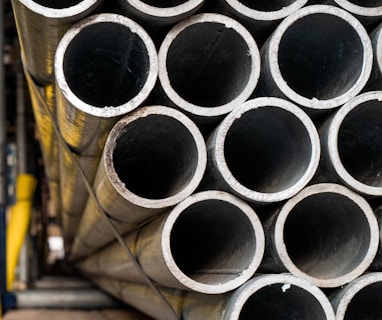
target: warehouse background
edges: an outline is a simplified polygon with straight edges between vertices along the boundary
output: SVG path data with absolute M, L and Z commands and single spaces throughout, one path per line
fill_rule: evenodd
M 129 0 L 38 1 L 16 0 L 2 2 L 3 48 L 1 130 L 0 138 L 1 152 L 0 286 L 2 311 L 7 319 L 62 318 L 139 319 L 234 319 L 381 319 L 381 298 L 380 201 L 382 194 L 381 40 L 382 4 L 377 1 L 267 1 L 207 0 L 169 1 L 160 5 L 149 1 Z

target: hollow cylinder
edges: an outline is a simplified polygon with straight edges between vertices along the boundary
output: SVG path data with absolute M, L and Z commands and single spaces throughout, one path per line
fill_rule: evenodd
M 382 195 L 382 159 L 381 155 L 382 149 L 382 91 L 376 91 L 362 94 L 354 98 L 329 117 L 326 121 L 319 129 L 322 148 L 322 159 L 317 175 L 316 180 L 339 181 L 354 190 L 368 197 L 376 197 Z
M 101 0 L 67 0 L 63 1 L 41 0 L 12 0 L 12 5 L 14 14 L 24 63 L 26 68 L 31 74 L 33 78 L 41 84 L 54 84 L 54 57 L 57 46 L 61 38 L 68 29 L 77 21 L 92 13 L 100 4 Z
M 356 279 L 344 287 L 336 291 L 330 298 L 332 304 L 336 313 L 336 320 L 355 320 L 359 319 L 370 320 L 378 320 L 382 318 L 382 310 L 380 302 L 380 298 L 382 293 L 382 273 L 377 272 L 375 273 L 367 273 Z
M 282 320 L 299 319 L 322 320 L 335 320 L 333 310 L 328 299 L 321 290 L 307 281 L 288 274 L 269 274 L 254 277 L 236 290 L 229 293 L 218 295 L 208 295 L 165 288 L 160 288 L 161 292 L 178 317 L 187 320 L 198 320 L 202 319 L 217 320 L 261 319 L 270 320 L 276 318 Z M 103 277 L 95 277 L 91 279 L 102 288 L 119 299 L 152 317 L 159 320 L 177 319 L 169 313 L 168 309 L 155 293 L 145 285 L 119 281 Z
M 132 20 L 120 15 L 103 13 L 84 19 L 67 31 L 57 47 L 55 63 L 55 69 L 57 88 L 57 110 L 58 124 L 63 138 L 74 152 L 82 156 L 99 156 L 102 152 L 103 147 L 108 134 L 114 124 L 124 115 L 140 106 L 146 99 L 150 93 L 156 81 L 158 69 L 157 54 L 153 42 L 144 29 Z
M 129 114 L 116 123 L 108 136 L 93 186 L 94 191 L 101 208 L 112 218 L 118 221 L 131 224 L 137 224 L 184 200 L 196 190 L 204 174 L 207 155 L 204 139 L 196 125 L 186 116 L 177 110 L 161 106 L 151 106 L 141 108 Z M 83 220 L 94 229 L 98 229 L 96 225 L 104 223 L 95 217 L 100 215 L 99 209 L 93 210 L 94 204 L 89 204 L 89 208 L 85 210 Z M 80 228 L 78 237 L 91 243 L 93 247 L 102 244 L 83 233 Z
M 379 239 L 379 230 L 377 220 L 370 205 L 360 196 L 342 185 L 332 184 L 317 184 L 307 187 L 283 205 L 281 209 L 270 215 L 264 225 L 265 232 L 269 246 L 262 264 L 262 271 L 273 272 L 288 271 L 295 275 L 308 280 L 319 287 L 338 287 L 352 281 L 366 271 L 371 264 L 377 252 Z
M 364 91 L 374 91 L 382 90 L 382 32 L 381 34 L 382 28 L 382 22 L 371 32 L 370 37 L 372 42 L 373 52 L 373 65 L 371 73 L 369 80 L 364 89 Z
M 208 294 L 219 294 L 235 289 L 251 278 L 254 274 L 262 259 L 264 250 L 264 235 L 261 223 L 256 214 L 245 202 L 236 197 L 222 191 L 206 191 L 199 193 L 193 194 L 180 203 L 167 214 L 162 215 L 138 231 L 127 236 L 125 241 L 145 273 L 156 282 L 164 286 L 195 291 Z M 94 254 L 78 265 L 83 272 L 93 275 L 102 275 L 123 280 L 145 282 L 137 271 L 131 260 L 119 243 L 114 244 Z
M 216 188 L 230 191 L 243 198 L 256 204 L 263 204 L 277 202 L 291 197 L 303 188 L 311 179 L 315 172 L 318 165 L 320 154 L 320 144 L 317 131 L 312 121 L 302 110 L 295 105 L 285 100 L 267 97 L 250 100 L 238 107 L 227 116 L 216 129 L 208 140 L 208 167 L 201 188 Z
M 177 107 L 183 111 L 199 124 L 220 119 L 249 98 L 256 86 L 260 71 L 260 59 L 257 45 L 250 33 L 240 24 L 227 16 L 206 13 L 192 16 L 173 27 L 163 41 L 159 51 L 159 78 L 162 92 L 158 95 L 158 99 Z
M 262 49 L 262 67 L 260 79 L 255 95 L 260 96 L 274 96 L 286 98 L 303 107 L 313 115 L 323 111 L 332 109 L 345 103 L 358 94 L 364 87 L 370 75 L 373 57 L 371 42 L 367 32 L 360 22 L 353 16 L 344 10 L 333 6 L 323 5 L 312 5 L 300 9 L 283 20 L 269 39 Z

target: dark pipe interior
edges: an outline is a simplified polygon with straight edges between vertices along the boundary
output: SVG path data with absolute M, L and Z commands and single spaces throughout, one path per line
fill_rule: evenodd
M 144 3 L 153 6 L 153 7 L 166 8 L 174 7 L 182 4 L 188 2 L 188 0 L 164 0 L 160 1 L 156 0 L 140 0 Z
M 185 126 L 175 119 L 164 115 L 150 115 L 131 122 L 117 140 L 113 155 L 113 163 L 116 171 L 119 177 L 129 190 L 139 196 L 151 199 L 157 199 L 169 197 L 177 193 L 187 185 L 192 178 L 196 170 L 198 163 L 198 151 L 195 140 L 189 131 Z
M 209 284 L 216 284 L 236 278 L 245 270 L 252 261 L 256 246 L 256 238 L 250 221 L 244 213 L 237 207 L 227 202 L 215 199 L 211 199 L 196 203 L 187 208 L 180 216 L 175 223 L 171 235 L 171 248 L 174 259 L 180 269 L 188 276 L 197 281 Z
M 83 0 L 39 0 L 34 0 L 36 3 L 48 8 L 59 9 L 68 8 L 72 6 L 76 5 L 82 2 Z
M 77 35 L 69 45 L 65 54 L 63 67 L 65 76 L 68 84 L 73 93 L 86 103 L 99 107 L 105 107 L 118 106 L 124 104 L 137 95 L 144 85 L 147 79 L 150 70 L 148 53 L 145 44 L 139 36 L 127 27 L 120 24 L 106 22 L 91 25 L 86 27 Z
M 369 225 L 367 219 L 359 206 L 348 198 L 339 194 L 327 192 L 313 195 L 304 199 L 295 206 L 289 214 L 285 222 L 284 231 L 284 239 L 288 255 L 296 266 L 303 272 L 313 277 L 326 280 L 345 275 L 358 267 L 366 255 L 371 238 Z
M 280 192 L 294 185 L 306 171 L 310 163 L 312 148 L 310 139 L 307 130 L 300 120 L 290 112 L 277 107 L 263 107 L 248 111 L 233 123 L 227 134 L 224 147 L 224 154 L 228 168 L 239 182 L 246 187 L 257 192 L 270 193 Z
M 239 2 L 251 9 L 261 11 L 267 12 L 270 11 L 277 11 L 282 9 L 294 3 L 297 0 L 271 0 L 273 1 L 265 0 L 256 1 L 250 0 L 241 0 Z
M 349 2 L 362 7 L 366 7 L 370 8 L 375 7 L 382 6 L 382 0 L 349 0 Z

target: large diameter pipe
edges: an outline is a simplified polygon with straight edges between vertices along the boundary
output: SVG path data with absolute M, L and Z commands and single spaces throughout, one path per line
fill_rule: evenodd
M 162 93 L 160 99 L 180 109 L 190 116 L 194 121 L 202 123 L 209 122 L 217 118 L 221 119 L 225 115 L 247 100 L 256 86 L 260 71 L 260 59 L 257 45 L 248 31 L 236 21 L 226 16 L 206 13 L 193 16 L 181 22 L 171 29 L 163 41 L 159 51 L 159 77 Z
M 370 37 L 372 42 L 373 52 L 373 65 L 371 73 L 369 80 L 364 89 L 364 91 L 382 90 L 382 31 L 382 22 L 371 32 Z
M 158 69 L 157 55 L 155 47 L 151 39 L 145 30 L 131 19 L 120 15 L 104 13 L 86 18 L 67 31 L 57 47 L 55 63 L 55 70 L 57 86 L 57 102 L 58 124 L 63 138 L 74 152 L 82 156 L 99 156 L 102 152 L 103 147 L 108 134 L 114 124 L 124 115 L 140 106 L 146 100 L 156 81 Z
M 232 192 L 241 197 L 256 204 L 264 204 L 276 202 L 290 198 L 303 188 L 311 179 L 315 172 L 318 165 L 320 154 L 320 144 L 317 131 L 312 121 L 301 109 L 288 101 L 277 98 L 258 98 L 248 101 L 233 111 L 221 122 L 208 141 L 208 167 L 201 188 L 210 188 L 214 187 Z
M 351 100 L 332 115 L 319 129 L 322 147 L 322 161 L 316 177 L 317 181 L 339 180 L 350 188 L 368 197 L 377 197 L 382 195 L 382 160 L 381 156 L 382 148 L 382 132 L 381 128 L 382 114 L 382 91 L 368 92 L 360 95 Z
M 278 319 L 283 320 L 298 319 L 321 320 L 335 320 L 334 313 L 329 301 L 322 291 L 307 281 L 288 274 L 268 274 L 254 277 L 239 288 L 229 293 L 218 295 L 207 295 L 184 291 L 161 288 L 161 292 L 180 319 L 189 320 L 207 319 L 212 320 L 235 320 L 260 318 L 265 320 Z M 94 277 L 93 281 L 102 288 L 119 299 L 155 319 L 166 320 L 170 318 L 166 306 L 160 301 L 158 296 L 145 285 L 118 281 L 108 278 Z
M 99 203 L 99 208 L 92 202 L 84 212 L 83 221 L 94 229 L 105 229 L 105 226 L 97 226 L 104 221 L 99 221 L 97 217 L 104 214 L 99 209 L 104 210 L 110 217 L 118 221 L 134 225 L 143 221 L 180 202 L 192 194 L 198 186 L 204 174 L 207 155 L 204 139 L 196 125 L 186 116 L 177 110 L 161 106 L 150 106 L 141 108 L 122 118 L 111 130 L 106 143 L 93 186 L 94 191 Z M 78 239 L 86 239 L 87 243 L 91 243 L 93 248 L 104 245 L 114 237 L 110 230 L 109 237 L 98 237 L 94 239 L 81 227 L 78 234 Z
M 366 273 L 339 290 L 329 298 L 336 312 L 336 320 L 356 320 L 360 319 L 367 320 L 378 320 L 382 318 L 382 310 L 380 302 L 380 298 L 382 293 L 382 273 Z
M 193 194 L 179 204 L 167 214 L 162 215 L 141 229 L 125 237 L 125 242 L 136 258 L 143 271 L 153 280 L 163 286 L 189 290 L 209 294 L 218 294 L 230 291 L 237 288 L 252 277 L 257 269 L 262 259 L 264 250 L 264 235 L 262 225 L 256 214 L 248 204 L 236 197 L 227 193 L 219 191 L 207 191 Z M 87 274 L 108 276 L 113 278 L 135 282 L 141 282 L 145 281 L 119 243 L 115 243 L 94 254 L 79 264 L 79 268 Z
M 364 87 L 370 75 L 373 56 L 371 42 L 367 32 L 360 22 L 346 11 L 336 7 L 325 5 L 312 5 L 300 9 L 283 20 L 269 39 L 262 49 L 262 68 L 259 83 L 255 94 L 261 96 L 274 96 L 288 98 L 308 111 L 313 114 L 338 107 L 357 95 Z
M 265 232 L 269 246 L 262 264 L 262 270 L 269 272 L 279 272 L 286 271 L 305 279 L 318 286 L 328 288 L 341 286 L 355 279 L 367 270 L 371 264 L 377 252 L 379 239 L 379 230 L 377 220 L 371 207 L 362 197 L 343 186 L 335 184 L 316 184 L 306 188 L 284 204 L 281 208 L 271 215 L 264 224 Z
M 73 23 L 80 20 L 95 10 L 100 4 L 101 0 L 67 0 L 63 1 L 41 0 L 12 0 L 12 4 L 21 48 L 24 62 L 26 69 L 30 72 L 34 79 L 43 84 L 54 84 L 54 57 L 57 46 L 61 38 Z

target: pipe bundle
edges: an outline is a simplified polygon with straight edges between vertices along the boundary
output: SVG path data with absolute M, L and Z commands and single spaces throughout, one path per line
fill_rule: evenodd
M 382 158 L 382 3 L 377 1 L 323 0 L 250 1 L 246 0 L 183 0 L 155 2 L 150 0 L 64 1 L 59 6 L 48 0 L 13 0 L 25 71 L 31 94 L 37 126 L 42 133 L 41 147 L 51 194 L 61 215 L 67 254 L 74 265 L 101 288 L 155 319 L 245 319 L 257 316 L 263 319 L 381 319 L 377 296 L 381 296 Z

